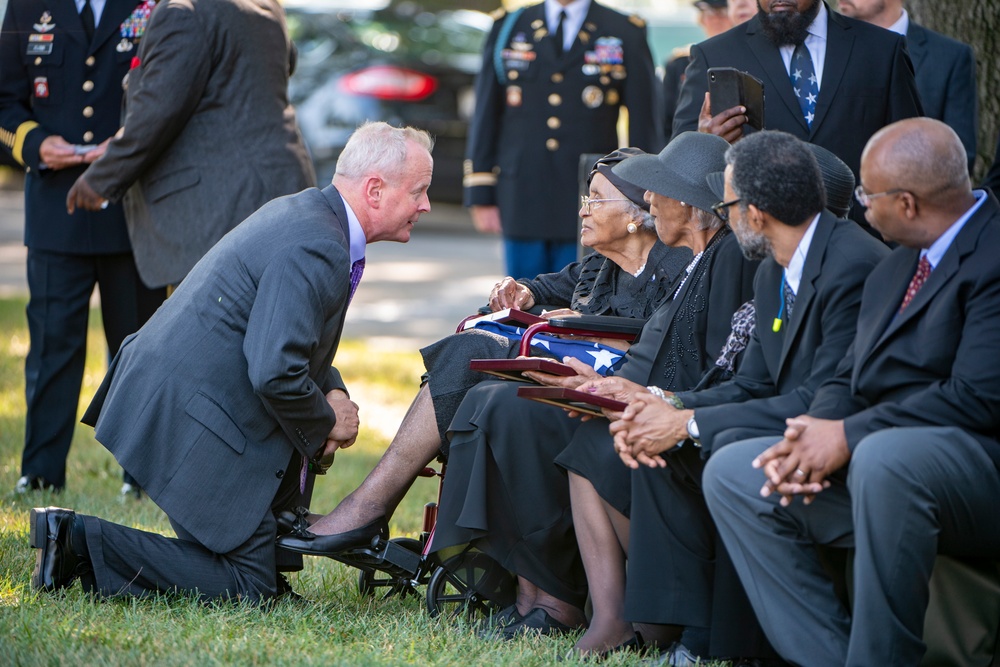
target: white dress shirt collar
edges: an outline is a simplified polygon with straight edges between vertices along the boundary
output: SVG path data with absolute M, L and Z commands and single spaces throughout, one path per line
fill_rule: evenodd
M 797 294 L 799 289 L 806 259 L 821 214 L 817 214 L 810 223 L 805 233 L 801 239 L 793 255 L 785 272 L 785 278 L 791 288 L 793 293 Z
M 350 259 L 352 264 L 365 257 L 365 253 L 367 241 L 366 236 L 355 213 L 345 198 L 341 195 L 342 200 L 345 206 L 347 212 L 349 233 L 350 233 Z
M 805 40 L 805 45 L 809 51 L 817 78 L 817 86 L 821 90 L 827 42 L 828 28 L 828 12 L 824 3 L 820 1 L 817 15 L 808 28 L 808 34 Z M 790 67 L 795 45 L 784 45 L 779 48 L 785 67 L 786 71 L 790 73 Z
M 564 52 L 569 51 L 572 47 L 583 25 L 590 6 L 590 0 L 575 0 L 564 7 L 556 0 L 545 0 L 545 9 L 546 23 L 550 34 L 554 35 L 558 25 L 560 12 L 566 11 L 566 18 L 563 25 L 564 33 L 564 39 L 563 48 Z
M 904 8 L 899 19 L 887 28 L 891 31 L 905 36 L 907 33 L 909 25 L 909 20 L 907 11 Z

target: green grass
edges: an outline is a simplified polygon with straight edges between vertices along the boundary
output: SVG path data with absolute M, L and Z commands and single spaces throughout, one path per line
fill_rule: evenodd
M 510 643 L 479 641 L 466 621 L 428 618 L 422 599 L 375 599 L 359 596 L 356 584 L 358 571 L 327 559 L 307 558 L 306 569 L 290 578 L 295 589 L 313 603 L 282 602 L 268 609 L 228 604 L 207 606 L 187 597 L 167 596 L 153 600 L 94 601 L 77 586 L 59 595 L 36 594 L 29 585 L 35 554 L 28 546 L 27 513 L 32 506 L 57 505 L 170 536 L 168 520 L 151 501 L 119 501 L 120 472 L 113 458 L 94 440 L 91 428 L 78 427 L 69 458 L 68 489 L 57 497 L 43 492 L 20 496 L 11 491 L 18 476 L 24 427 L 23 364 L 28 345 L 23 299 L 0 300 L 0 665 L 210 665 L 214 664 L 265 665 L 538 665 L 551 664 L 570 649 L 573 639 L 526 638 Z M 344 341 L 336 362 L 362 405 L 363 428 L 357 445 L 339 454 L 330 474 L 319 480 L 312 506 L 315 511 L 326 511 L 358 484 L 384 451 L 394 415 L 401 415 L 416 390 L 422 366 L 417 352 L 370 353 L 362 342 Z M 391 534 L 416 536 L 420 529 L 423 503 L 436 499 L 436 480 L 418 480 L 392 521 Z M 102 378 L 105 357 L 98 313 L 93 313 L 81 407 L 86 405 Z M 637 664 L 634 656 L 616 656 L 605 665 Z

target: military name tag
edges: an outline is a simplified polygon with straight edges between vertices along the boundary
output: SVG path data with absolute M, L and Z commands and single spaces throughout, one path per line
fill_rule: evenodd
M 35 43 L 29 42 L 27 46 L 26 55 L 48 55 L 52 53 L 53 45 L 51 42 L 45 43 Z

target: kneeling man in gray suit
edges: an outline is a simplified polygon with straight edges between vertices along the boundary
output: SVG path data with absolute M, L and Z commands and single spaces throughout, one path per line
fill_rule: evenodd
M 708 506 L 767 637 L 783 658 L 797 665 L 828 667 L 919 664 L 926 647 L 922 639 L 930 576 L 937 555 L 1000 558 L 1000 524 L 996 519 L 996 500 L 1000 495 L 1000 377 L 995 364 L 1000 355 L 1000 264 L 995 260 L 1000 241 L 1000 205 L 990 192 L 971 190 L 964 148 L 956 132 L 940 121 L 920 117 L 891 124 L 874 135 L 863 152 L 858 197 L 872 226 L 900 246 L 875 267 L 864 286 L 854 341 L 834 376 L 819 387 L 805 415 L 788 420 L 784 438 L 756 438 L 735 443 L 715 452 L 704 470 L 703 486 Z M 817 555 L 816 543 L 855 548 L 852 613 L 838 599 Z
M 322 190 L 313 188 L 269 202 L 219 241 L 198 263 L 178 289 L 139 332 L 125 340 L 83 421 L 96 426 L 96 436 L 167 514 L 177 537 L 169 538 L 56 508 L 31 510 L 30 545 L 38 550 L 32 585 L 39 590 L 59 590 L 80 577 L 84 588 L 101 596 L 140 595 L 171 591 L 195 591 L 205 599 L 226 598 L 264 601 L 284 592 L 275 550 L 276 513 L 308 502 L 314 475 L 329 466 L 337 449 L 352 445 L 358 430 L 358 412 L 332 362 L 340 339 L 346 311 L 362 271 L 366 243 L 384 240 L 406 242 L 420 214 L 430 210 L 427 192 L 432 173 L 431 138 L 423 131 L 369 122 L 354 133 L 340 157 L 332 185 Z

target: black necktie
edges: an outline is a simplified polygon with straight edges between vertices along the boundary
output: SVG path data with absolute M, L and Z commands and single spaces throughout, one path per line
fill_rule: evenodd
M 85 34 L 89 43 L 92 40 L 95 29 L 95 17 L 89 0 L 84 0 L 84 6 L 80 13 L 80 16 L 82 21 Z
M 564 52 L 564 22 L 566 18 L 566 15 L 565 11 L 561 11 L 559 15 L 559 20 L 554 37 L 556 44 L 557 55 L 562 56 Z

